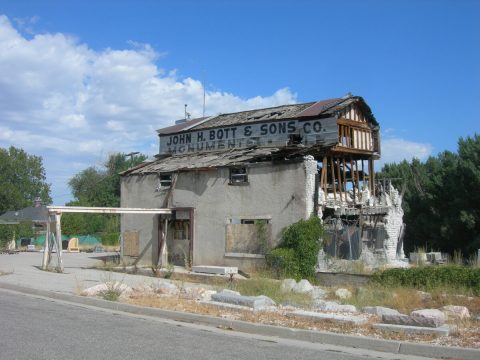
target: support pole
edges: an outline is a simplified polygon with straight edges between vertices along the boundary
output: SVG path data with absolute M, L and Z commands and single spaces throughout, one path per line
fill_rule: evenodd
M 331 157 L 330 160 L 331 166 L 332 182 L 334 197 L 334 201 L 338 200 L 337 199 L 336 193 L 335 176 L 335 169 L 333 159 L 333 157 Z
M 56 229 L 57 252 L 57 268 L 56 268 L 58 272 L 63 272 L 62 250 L 62 244 L 61 223 L 61 214 L 62 213 L 59 212 L 55 213 Z
M 44 250 L 42 264 L 42 270 L 47 270 L 48 266 L 49 251 L 49 247 L 50 227 L 50 215 L 49 217 L 48 215 L 46 227 L 47 225 L 46 231 L 44 247 Z

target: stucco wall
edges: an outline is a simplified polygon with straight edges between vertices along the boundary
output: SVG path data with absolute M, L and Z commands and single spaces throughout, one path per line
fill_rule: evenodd
M 306 179 L 313 166 L 306 166 L 303 161 L 274 164 L 269 162 L 253 164 L 248 169 L 249 184 L 244 186 L 229 185 L 229 168 L 223 168 L 204 171 L 191 171 L 179 173 L 172 199 L 172 207 L 194 207 L 195 213 L 193 256 L 193 265 L 236 265 L 245 264 L 249 267 L 255 260 L 225 257 L 225 229 L 231 218 L 241 219 L 264 218 L 270 219 L 274 245 L 280 240 L 282 228 L 310 215 L 307 210 L 311 208 L 313 191 L 307 191 Z M 162 206 L 165 192 L 155 190 L 158 185 L 157 175 L 123 177 L 121 188 L 121 207 L 139 207 L 158 208 Z M 140 235 L 140 251 L 144 253 L 139 263 L 152 264 L 152 245 L 156 254 L 158 235 L 156 217 L 148 215 L 135 216 L 131 215 L 122 215 L 122 230 L 138 230 Z

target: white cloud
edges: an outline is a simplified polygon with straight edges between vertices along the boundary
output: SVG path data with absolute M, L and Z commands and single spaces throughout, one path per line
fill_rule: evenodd
M 53 195 L 65 192 L 66 172 L 72 176 L 79 170 L 71 164 L 80 163 L 93 164 L 112 151 L 143 151 L 150 155 L 156 141 L 155 129 L 170 125 L 183 115 L 184 104 L 189 104 L 188 111 L 195 117 L 202 115 L 203 89 L 200 81 L 192 78 L 179 79 L 174 69 L 166 71 L 155 64 L 165 54 L 159 54 L 148 44 L 130 42 L 131 49 L 110 49 L 94 51 L 74 37 L 59 33 L 32 34 L 28 39 L 16 29 L 7 17 L 0 16 L 0 147 L 12 146 L 24 148 L 28 153 L 43 156 L 49 180 L 53 183 Z M 244 99 L 231 93 L 218 91 L 206 91 L 207 114 L 238 111 L 246 109 L 274 106 L 296 102 L 296 94 L 284 87 L 265 97 L 260 96 Z M 68 196 L 62 195 L 61 201 L 68 200 Z
M 416 158 L 424 160 L 430 156 L 432 152 L 432 145 L 427 143 L 419 143 L 406 140 L 399 138 L 388 138 L 381 141 L 381 158 L 378 162 L 377 169 L 381 168 L 383 164 L 396 162 L 397 163 L 403 160 L 409 160 Z

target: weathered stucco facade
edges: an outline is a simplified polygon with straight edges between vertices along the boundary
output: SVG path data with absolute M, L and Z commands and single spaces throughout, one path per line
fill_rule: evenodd
M 230 252 L 226 245 L 226 237 L 227 225 L 249 220 L 267 220 L 271 233 L 270 246 L 276 245 L 280 239 L 282 229 L 286 226 L 310 215 L 313 208 L 313 198 L 306 195 L 312 193 L 312 189 L 306 189 L 307 178 L 312 170 L 312 160 L 297 159 L 279 164 L 273 164 L 269 162 L 248 165 L 248 184 L 231 185 L 228 167 L 199 171 L 188 171 L 179 173 L 171 200 L 171 209 L 192 208 L 194 216 L 193 227 L 192 260 L 194 265 L 202 264 L 236 266 L 243 269 L 250 269 L 263 261 L 263 255 L 252 252 Z M 121 207 L 161 208 L 169 190 L 158 190 L 159 175 L 148 175 L 124 177 L 121 184 L 122 198 Z M 122 231 L 139 231 L 140 257 L 137 263 L 146 264 L 157 263 L 159 238 L 158 227 L 159 216 L 122 215 Z M 168 251 L 172 255 L 175 250 L 172 245 Z

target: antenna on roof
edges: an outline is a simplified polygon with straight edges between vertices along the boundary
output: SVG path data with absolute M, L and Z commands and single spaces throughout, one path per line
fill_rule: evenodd
M 205 80 L 205 70 L 203 71 L 204 73 L 204 79 L 202 80 L 203 96 L 203 110 L 202 117 L 205 117 L 205 111 L 206 97 Z
M 185 106 L 185 121 L 191 120 L 190 119 L 191 114 L 187 112 L 187 108 L 188 104 L 183 105 Z

